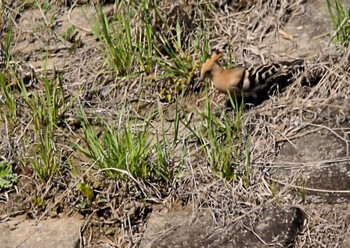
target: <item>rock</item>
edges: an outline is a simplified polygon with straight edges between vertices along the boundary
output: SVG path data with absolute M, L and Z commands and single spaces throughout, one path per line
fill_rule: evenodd
M 251 223 L 248 215 L 243 220 L 243 226 L 239 222 L 223 227 L 218 228 L 214 226 L 213 216 L 209 210 L 194 212 L 189 207 L 183 210 L 165 213 L 159 212 L 153 213 L 149 219 L 144 237 L 140 245 L 141 248 L 160 247 L 261 247 L 267 244 L 281 244 L 285 247 L 293 243 L 296 236 L 304 223 L 304 216 L 303 211 L 295 207 L 278 208 L 280 207 L 268 207 L 262 211 L 261 217 Z
M 344 236 L 344 241 L 343 239 L 342 243 L 340 247 L 343 248 L 349 248 L 350 246 L 350 226 L 348 222 L 348 226 L 346 232 Z
M 319 202 L 338 203 L 350 200 L 350 194 L 342 193 L 336 191 L 345 191 L 349 190 L 350 180 L 350 161 L 347 155 L 347 145 L 345 141 L 330 131 L 324 130 L 305 135 L 297 139 L 292 140 L 293 145 L 287 142 L 282 147 L 279 154 L 273 164 L 279 166 L 274 170 L 271 177 L 283 183 L 290 184 L 299 187 L 298 190 L 306 202 Z
M 2 242 L 1 248 L 8 248 L 17 247 L 36 248 L 52 247 L 61 248 L 72 248 L 79 247 L 80 232 L 80 228 L 83 223 L 83 219 L 78 216 L 74 217 L 66 217 L 44 220 L 37 222 L 34 220 L 25 220 L 20 218 L 3 223 L 0 223 L 0 232 L 2 237 L 1 244 Z
M 168 212 L 164 208 L 160 211 L 154 211 L 149 219 L 143 240 L 141 241 L 140 248 L 159 247 L 197 247 L 196 242 L 197 244 L 200 240 L 204 240 L 206 236 L 210 234 L 213 227 L 213 222 L 211 213 L 207 210 L 194 213 L 190 207 L 187 207 L 186 209 Z
M 268 245 L 278 246 L 277 243 L 283 247 L 293 247 L 294 241 L 299 232 L 302 228 L 305 220 L 305 214 L 300 208 L 294 207 L 268 207 L 262 211 L 262 217 L 252 223 L 246 222 L 243 227 L 236 228 L 236 232 L 233 232 L 233 236 L 225 238 L 226 247 L 233 247 L 229 245 L 231 240 L 234 240 L 235 247 L 265 247 Z

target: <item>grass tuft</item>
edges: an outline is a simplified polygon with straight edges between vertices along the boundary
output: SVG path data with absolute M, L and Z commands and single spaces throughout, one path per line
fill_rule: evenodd
M 100 130 L 91 124 L 82 108 L 80 114 L 83 121 L 83 129 L 84 131 L 83 138 L 86 148 L 77 144 L 77 149 L 93 160 L 99 168 L 103 170 L 111 178 L 127 179 L 131 177 L 135 178 L 160 180 L 170 182 L 169 157 L 166 146 L 162 147 L 159 137 L 154 144 L 150 136 L 150 120 L 152 116 L 143 124 L 140 124 L 130 118 L 129 112 L 130 108 L 124 107 L 119 111 L 119 117 L 116 123 L 112 124 L 101 121 Z M 155 158 L 151 155 L 155 154 Z
M 348 47 L 350 43 L 350 6 L 346 9 L 345 5 L 343 4 L 341 0 L 337 0 L 333 1 L 327 0 L 328 11 L 334 28 L 336 30 L 336 34 L 337 41 L 340 45 L 344 47 Z
M 247 138 L 242 136 L 241 118 L 243 114 L 243 107 L 236 108 L 235 113 L 235 123 L 224 113 L 221 118 L 216 117 L 212 112 L 211 105 L 206 93 L 206 107 L 205 112 L 199 112 L 199 113 L 203 120 L 201 124 L 200 128 L 192 128 L 189 123 L 185 123 L 186 127 L 192 132 L 199 141 L 201 145 L 200 148 L 204 153 L 207 160 L 212 170 L 224 178 L 228 180 L 236 178 L 235 170 L 240 166 L 239 164 L 241 160 L 243 145 L 246 141 Z M 246 184 L 249 185 L 250 150 L 250 146 L 248 144 L 245 149 L 245 169 Z
M 148 160 L 151 151 L 148 144 L 148 139 L 149 135 L 148 130 L 149 122 L 140 130 L 135 130 L 133 125 L 127 113 L 125 116 L 124 108 L 120 113 L 119 119 L 115 126 L 110 125 L 105 122 L 102 123 L 102 136 L 100 140 L 97 130 L 89 122 L 86 115 L 82 109 L 81 112 L 81 116 L 84 122 L 84 136 L 83 138 L 87 146 L 87 150 L 78 147 L 83 153 L 94 160 L 99 167 L 105 171 L 107 175 L 113 178 L 125 178 L 129 174 L 122 171 L 130 172 L 132 176 L 139 178 L 145 178 L 150 175 L 148 170 L 149 164 Z M 126 122 L 123 122 L 123 116 L 126 117 Z M 114 168 L 118 170 L 107 170 L 110 168 Z
M 17 116 L 17 105 L 15 97 L 11 94 L 9 89 L 10 87 L 10 79 L 9 77 L 5 77 L 3 73 L 0 70 L 0 82 L 1 92 L 4 97 L 5 101 L 5 104 L 4 104 L 0 102 L 0 106 L 2 109 L 2 105 L 6 105 L 9 112 L 12 120 L 16 120 Z M 6 112 L 4 111 L 7 111 L 3 109 L 2 111 Z
M 136 6 L 132 5 L 128 5 L 121 1 L 116 1 L 116 9 L 118 10 L 113 18 L 108 19 L 100 5 L 96 7 L 96 12 L 98 17 L 98 21 L 93 27 L 95 37 L 102 40 L 101 49 L 104 55 L 106 64 L 122 77 L 133 75 L 146 74 L 148 79 L 154 83 L 154 79 L 161 82 L 158 88 L 158 95 L 164 100 L 168 102 L 172 101 L 177 94 L 183 93 L 188 86 L 192 83 L 199 67 L 197 57 L 203 49 L 203 44 L 208 48 L 208 41 L 203 31 L 198 35 L 192 35 L 186 41 L 185 45 L 182 36 L 184 31 L 179 20 L 177 20 L 173 27 L 168 24 L 166 18 L 159 9 L 157 3 L 151 3 L 147 1 L 143 1 Z M 160 30 L 155 23 L 157 21 L 166 26 L 167 30 Z M 134 27 L 133 22 L 140 23 Z M 136 72 L 132 72 L 136 68 L 140 69 Z M 184 47 L 190 47 L 190 49 L 184 49 Z
M 110 24 L 100 4 L 95 7 L 98 18 L 98 23 L 94 27 L 94 35 L 102 39 L 103 48 L 101 49 L 105 55 L 108 66 L 114 69 L 119 75 L 124 76 L 128 74 L 132 69 L 135 65 L 136 55 L 135 57 L 136 48 L 134 43 L 133 43 L 131 31 L 131 9 L 121 1 L 116 1 L 116 5 L 118 10 L 115 17 L 114 21 Z
M 17 178 L 17 174 L 13 173 L 12 169 L 13 163 L 7 162 L 6 160 L 2 160 L 1 162 L 0 160 L 0 190 L 5 189 L 5 190 L 10 188 L 13 184 L 17 182 L 18 176 Z
M 46 181 L 53 177 L 58 168 L 60 159 L 57 149 L 56 135 L 60 118 L 68 108 L 65 97 L 61 75 L 58 73 L 53 80 L 49 79 L 46 72 L 47 63 L 47 59 L 46 57 L 44 68 L 44 78 L 43 80 L 44 90 L 35 94 L 29 94 L 23 80 L 16 78 L 23 99 L 28 109 L 28 114 L 31 121 L 28 125 L 32 126 L 33 136 L 31 139 L 27 139 L 26 151 L 29 158 L 19 158 L 25 166 L 31 166 L 41 180 Z

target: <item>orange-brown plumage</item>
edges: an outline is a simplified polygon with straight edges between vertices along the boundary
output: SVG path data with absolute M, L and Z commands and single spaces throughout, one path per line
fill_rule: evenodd
M 223 50 L 215 52 L 210 58 L 208 58 L 202 67 L 200 75 L 202 79 L 208 78 L 212 81 L 215 88 L 221 93 L 228 94 L 232 96 L 237 95 L 252 96 L 256 98 L 258 93 L 271 84 L 272 78 L 278 74 L 289 65 L 298 64 L 303 60 L 296 60 L 292 62 L 278 63 L 274 63 L 251 68 L 237 67 L 225 69 L 219 65 L 218 60 L 223 55 Z

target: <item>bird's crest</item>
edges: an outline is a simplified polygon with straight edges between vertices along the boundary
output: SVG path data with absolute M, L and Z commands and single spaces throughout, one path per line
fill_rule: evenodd
M 200 75 L 203 79 L 207 72 L 211 71 L 213 66 L 216 62 L 221 57 L 224 52 L 224 50 L 222 49 L 218 50 L 216 50 L 216 52 L 209 58 L 206 61 L 202 66 Z

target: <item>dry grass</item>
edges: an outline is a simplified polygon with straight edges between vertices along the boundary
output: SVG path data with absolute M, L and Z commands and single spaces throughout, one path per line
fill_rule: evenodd
M 282 93 L 274 96 L 260 105 L 245 111 L 240 120 L 240 129 L 234 134 L 240 144 L 234 167 L 234 179 L 226 180 L 212 170 L 201 149 L 201 145 L 184 123 L 198 129 L 204 121 L 194 110 L 204 111 L 203 101 L 196 106 L 197 99 L 203 97 L 204 85 L 197 85 L 198 67 L 212 49 L 225 43 L 229 44 L 228 52 L 223 58 L 228 64 L 253 65 L 281 58 L 294 58 L 293 54 L 270 54 L 268 40 L 273 37 L 291 20 L 303 13 L 304 4 L 300 1 L 239 1 L 228 9 L 217 1 L 210 3 L 206 1 L 190 2 L 185 5 L 163 1 L 158 10 L 166 21 L 160 19 L 153 5 L 149 5 L 153 28 L 170 41 L 176 32 L 176 20 L 180 20 L 182 30 L 178 37 L 181 47 L 174 45 L 175 57 L 181 61 L 191 61 L 193 66 L 185 73 L 167 74 L 166 64 L 175 71 L 179 67 L 158 38 L 153 41 L 159 51 L 152 50 L 150 57 L 157 57 L 152 68 L 143 71 L 138 64 L 122 75 L 106 65 L 106 59 L 101 51 L 102 41 L 90 36 L 84 39 L 84 44 L 69 51 L 70 44 L 58 38 L 53 42 L 44 37 L 61 37 L 58 30 L 54 28 L 38 29 L 37 33 L 27 32 L 15 18 L 14 34 L 20 36 L 23 31 L 27 37 L 36 37 L 48 46 L 48 55 L 65 59 L 56 70 L 61 72 L 62 87 L 67 108 L 59 112 L 57 123 L 53 124 L 54 148 L 59 170 L 45 182 L 41 181 L 29 163 L 31 157 L 36 158 L 40 141 L 36 141 L 38 130 L 33 126 L 29 107 L 17 86 L 10 89 L 16 99 L 18 113 L 12 121 L 9 113 L 2 112 L 0 119 L 0 154 L 17 165 L 13 168 L 18 175 L 17 190 L 2 192 L 2 196 L 9 193 L 9 198 L 1 201 L 5 210 L 0 214 L 8 214 L 13 206 L 39 219 L 57 215 L 61 212 L 79 211 L 86 216 L 86 222 L 82 229 L 82 245 L 89 246 L 105 244 L 118 247 L 137 246 L 141 240 L 147 218 L 152 210 L 152 204 L 192 203 L 195 209 L 210 208 L 213 212 L 218 226 L 241 222 L 248 215 L 253 221 L 263 207 L 277 204 L 298 205 L 297 199 L 288 196 L 292 186 L 285 185 L 276 190 L 268 172 L 282 142 L 290 142 L 294 139 L 323 126 L 319 117 L 328 107 L 336 108 L 341 116 L 332 118 L 340 121 L 350 111 L 343 103 L 348 101 L 350 76 L 349 51 L 338 51 L 331 45 L 327 54 L 305 57 L 306 65 L 305 71 L 295 76 L 295 81 Z M 163 142 L 174 137 L 175 101 L 179 104 L 181 119 L 177 138 L 170 150 L 167 159 L 172 176 L 171 182 L 165 182 L 153 175 L 147 178 L 129 176 L 127 180 L 114 180 L 107 176 L 93 161 L 76 149 L 75 145 L 87 147 L 83 141 L 84 121 L 79 114 L 80 108 L 84 110 L 98 137 L 102 137 L 104 122 L 115 126 L 124 105 L 130 105 L 130 117 L 135 123 L 129 130 L 140 130 L 144 121 L 154 114 L 149 127 L 151 137 L 159 136 Z M 298 236 L 296 247 L 310 247 L 322 244 L 328 246 L 343 233 L 345 226 L 337 227 L 313 220 L 307 225 L 307 231 Z M 30 95 L 45 92 L 41 83 L 44 76 L 43 70 L 35 68 L 39 82 L 26 86 Z M 12 39 L 13 62 L 22 60 L 26 53 L 16 49 L 16 40 Z M 52 1 L 53 7 L 46 15 L 64 10 L 65 1 Z M 131 32 L 139 32 L 143 15 L 135 14 Z M 216 107 L 218 96 L 215 92 L 209 98 L 214 112 L 222 106 Z M 52 67 L 48 67 L 47 77 L 54 81 L 57 75 Z M 37 62 L 42 60 L 43 51 L 31 56 L 30 60 Z M 95 230 L 102 230 L 106 237 L 102 238 L 95 234 Z M 17 5 L 17 10 L 24 13 L 25 6 Z M 238 138 L 249 136 L 249 144 Z M 14 11 L 10 8 L 5 11 L 14 17 Z M 20 195 L 22 203 L 16 202 L 16 195 Z M 238 113 L 229 113 L 233 121 Z M 82 183 L 88 187 L 84 189 L 76 187 Z M 116 13 L 110 8 L 111 17 Z M 247 163 L 247 148 L 250 158 Z M 333 123 L 333 129 L 340 123 Z M 2 96 L 0 103 L 5 106 Z M 26 72 L 28 65 L 21 70 Z M 77 8 L 74 4 L 70 8 Z

